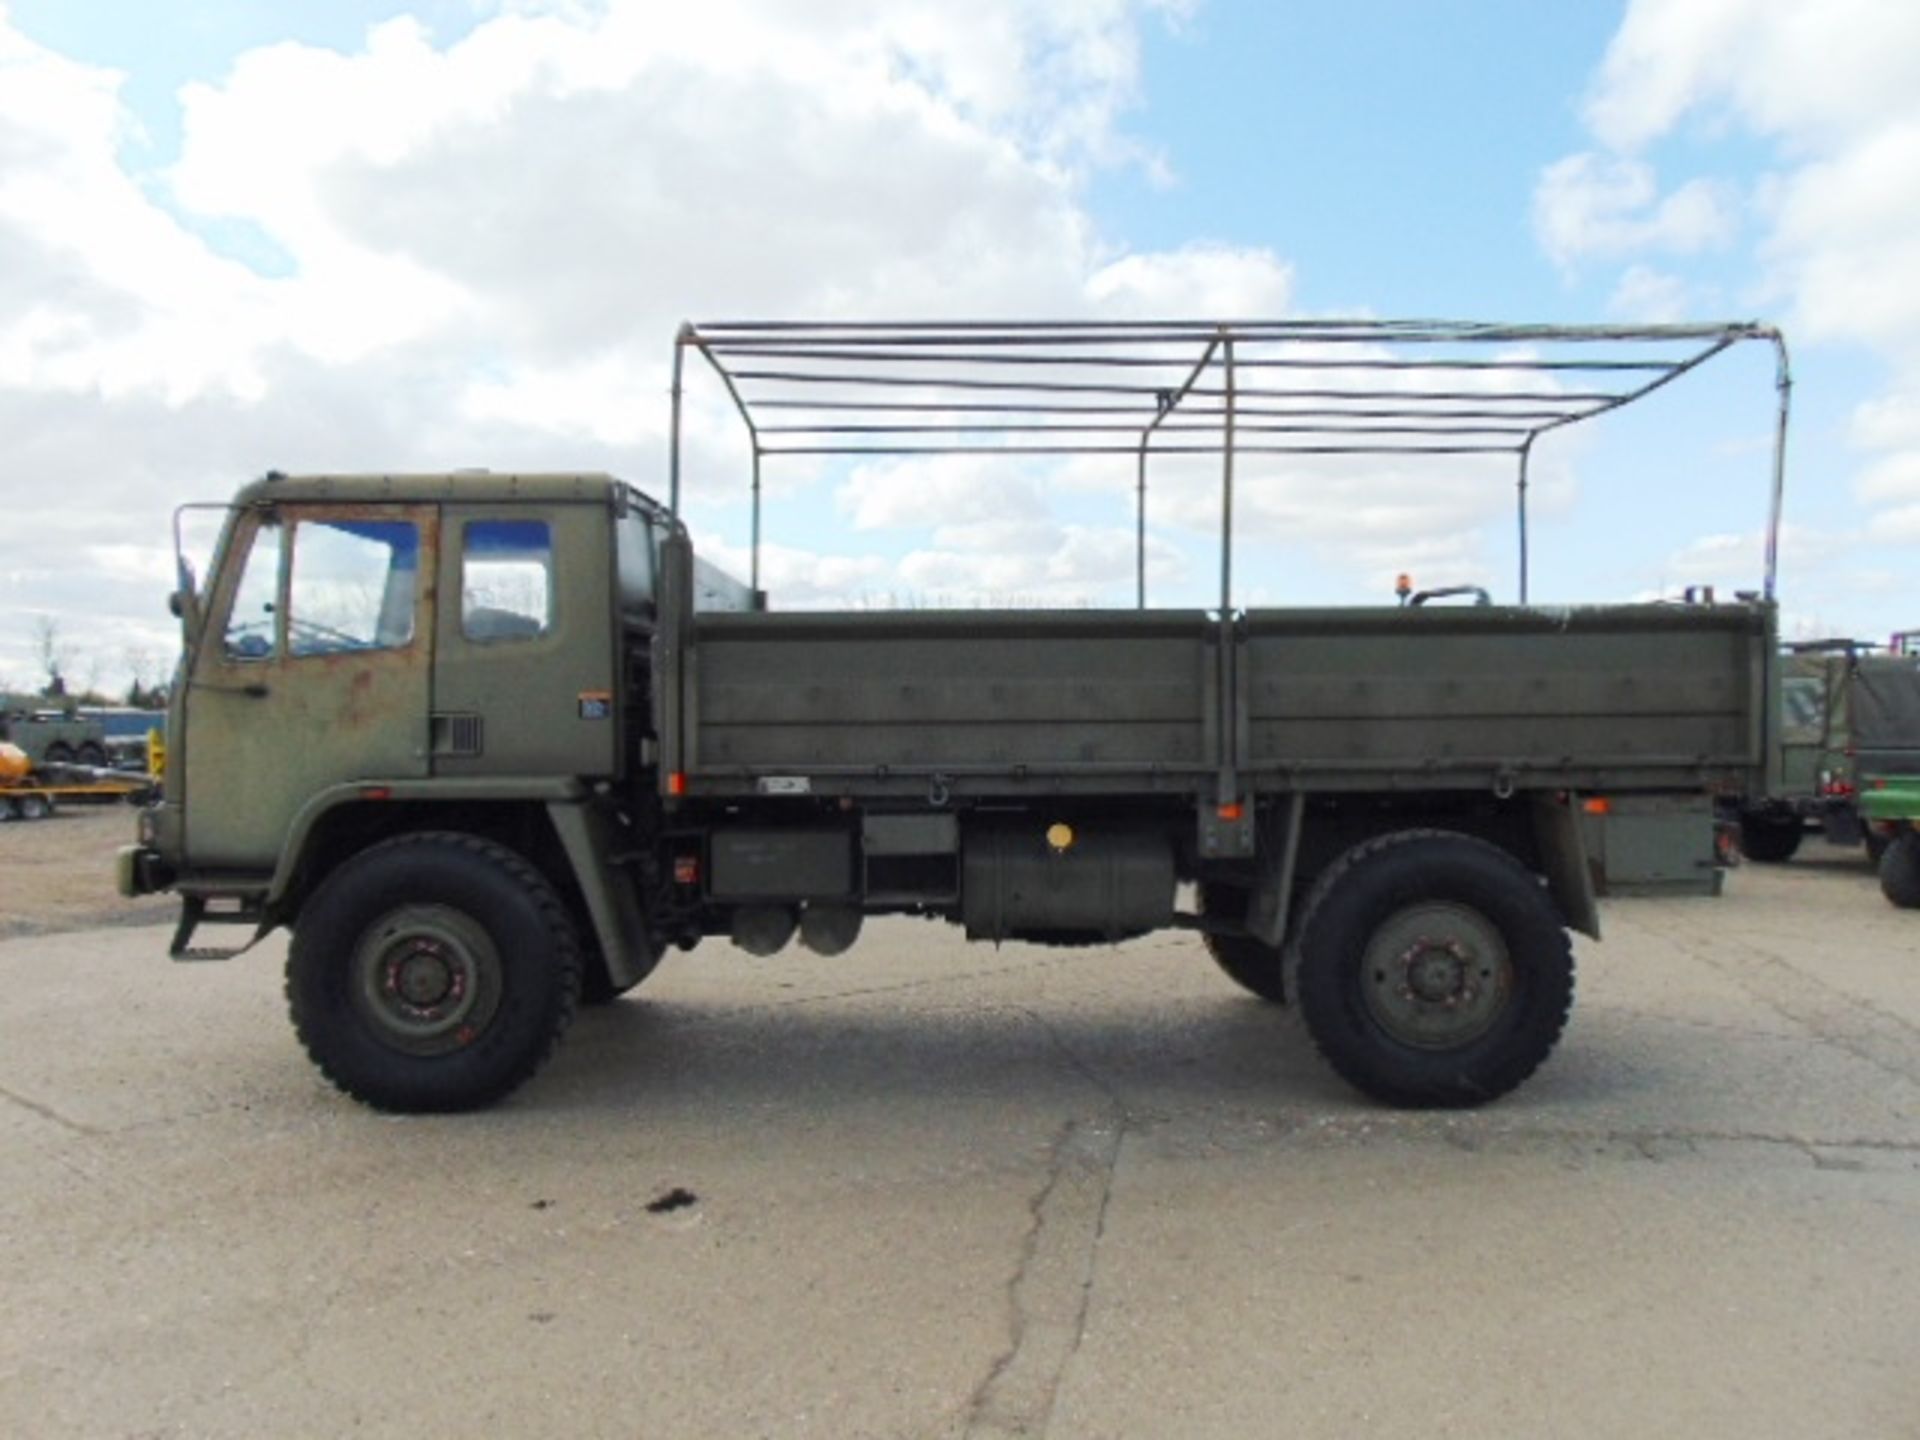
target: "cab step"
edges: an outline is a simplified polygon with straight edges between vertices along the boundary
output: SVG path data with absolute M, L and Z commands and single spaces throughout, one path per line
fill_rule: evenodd
M 253 897 L 234 898 L 230 907 L 211 909 L 209 897 L 188 893 L 183 896 L 181 914 L 169 951 L 171 959 L 182 962 L 205 962 L 230 960 L 253 948 L 268 931 L 263 922 L 264 908 L 260 899 Z M 254 926 L 254 933 L 244 944 L 236 946 L 194 946 L 189 943 L 201 924 L 245 924 Z

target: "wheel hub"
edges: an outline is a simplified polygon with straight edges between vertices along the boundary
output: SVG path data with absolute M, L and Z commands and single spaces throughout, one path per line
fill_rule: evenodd
M 1470 957 L 1464 947 L 1456 941 L 1437 941 L 1423 935 L 1401 955 L 1400 962 L 1405 974 L 1404 998 L 1432 1004 L 1456 1005 L 1472 997 Z
M 1498 1020 L 1512 993 L 1512 965 L 1499 927 L 1476 909 L 1452 902 L 1425 901 L 1389 915 L 1373 932 L 1362 959 L 1361 992 L 1366 1012 L 1390 1038 L 1415 1048 L 1441 1050 L 1465 1046 L 1488 1032 Z
M 429 1012 L 450 1001 L 457 1002 L 466 990 L 466 977 L 449 960 L 443 949 L 437 942 L 421 939 L 412 942 L 406 952 L 389 959 L 386 981 L 388 993 L 407 1005 L 421 1012 Z
M 349 999 L 374 1036 L 388 1047 L 421 1057 L 442 1054 L 468 1046 L 483 1033 L 499 1009 L 503 987 L 500 955 L 486 929 L 466 913 L 446 906 L 415 904 L 392 910 L 364 931 L 352 957 Z

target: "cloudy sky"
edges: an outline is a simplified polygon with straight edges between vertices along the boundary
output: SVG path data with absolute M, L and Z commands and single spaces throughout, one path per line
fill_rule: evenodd
M 0 681 L 37 685 L 37 617 L 57 617 L 72 679 L 159 678 L 175 644 L 164 610 L 175 505 L 220 498 L 265 469 L 603 468 L 663 490 L 666 368 L 679 321 L 731 317 L 1405 316 L 1572 321 L 1768 318 L 1787 328 L 1797 378 L 1781 593 L 1789 629 L 1875 637 L 1920 620 L 1920 91 L 1920 8 L 1908 0 L 1360 1 L 1336 7 L 1235 0 L 704 0 L 177 0 L 0 0 Z M 1133 565 L 1126 477 L 974 465 L 798 468 L 773 473 L 766 577 L 776 604 L 1125 603 Z M 1543 447 L 1536 598 L 1603 600 L 1758 580 L 1773 362 L 1757 349 L 1641 418 Z M 1473 579 L 1513 598 L 1506 480 L 1457 466 L 1425 479 L 1361 471 L 1249 491 L 1239 594 L 1252 603 L 1381 602 L 1396 569 L 1433 584 Z M 746 536 L 739 448 L 712 397 L 696 400 L 689 520 L 712 553 L 737 560 Z M 1156 599 L 1197 603 L 1213 585 L 1204 516 L 1172 505 L 1152 542 Z

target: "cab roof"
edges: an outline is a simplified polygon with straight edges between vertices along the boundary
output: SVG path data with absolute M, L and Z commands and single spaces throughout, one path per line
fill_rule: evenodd
M 270 504 L 275 502 L 326 501 L 356 503 L 435 503 L 453 500 L 503 504 L 516 501 L 609 503 L 631 488 L 610 474 L 591 472 L 515 473 L 461 470 L 428 474 L 320 474 L 291 476 L 273 472 L 242 488 L 235 500 L 238 505 Z

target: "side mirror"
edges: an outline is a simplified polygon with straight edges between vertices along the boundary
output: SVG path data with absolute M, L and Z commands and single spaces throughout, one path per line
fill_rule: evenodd
M 186 645 L 190 649 L 195 645 L 202 627 L 202 613 L 197 592 L 196 578 L 191 564 L 176 550 L 176 588 L 169 596 L 168 607 L 172 615 L 181 621 Z
M 173 591 L 168 598 L 168 607 L 171 614 L 181 621 L 184 640 L 187 648 L 191 649 L 198 641 L 202 627 L 203 617 L 198 597 L 190 588 Z

